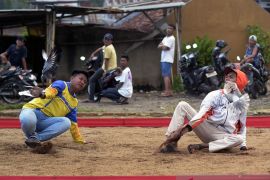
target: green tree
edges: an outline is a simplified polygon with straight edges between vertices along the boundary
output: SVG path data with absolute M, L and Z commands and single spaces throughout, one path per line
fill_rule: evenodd
M 0 9 L 26 9 L 30 8 L 30 5 L 29 0 L 1 0 L 0 3 Z
M 205 37 L 196 37 L 192 42 L 188 43 L 184 43 L 182 47 L 183 47 L 182 52 L 182 54 L 184 54 L 190 51 L 194 51 L 194 49 L 190 49 L 188 50 L 185 48 L 187 44 L 191 45 L 195 43 L 196 43 L 198 47 L 196 49 L 198 52 L 197 62 L 199 66 L 203 66 L 212 64 L 212 60 L 211 57 L 212 51 L 215 45 L 215 42 L 207 37 L 208 36 L 203 36 Z

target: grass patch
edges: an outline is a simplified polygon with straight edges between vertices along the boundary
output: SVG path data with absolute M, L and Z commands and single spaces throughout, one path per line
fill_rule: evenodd
M 91 106 L 87 107 L 89 106 L 78 106 L 78 112 L 90 112 L 88 113 L 93 112 L 105 112 L 104 109 L 98 108 L 92 108 Z
M 21 104 L 1 104 L 0 107 L 0 111 L 12 109 L 21 109 L 22 108 L 24 104 L 23 103 Z
M 180 92 L 184 91 L 184 87 L 181 77 L 178 75 L 174 77 L 172 84 L 172 89 L 176 92 Z

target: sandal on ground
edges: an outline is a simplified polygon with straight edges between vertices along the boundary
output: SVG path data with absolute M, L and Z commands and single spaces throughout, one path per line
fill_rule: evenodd
M 162 92 L 160 96 L 163 97 L 171 97 L 172 95 L 172 93 L 170 92 Z
M 189 144 L 187 148 L 190 154 L 193 154 L 194 152 L 202 149 L 200 144 L 190 144 L 190 146 Z
M 172 142 L 160 148 L 159 152 L 163 153 L 167 153 L 176 152 L 177 150 L 177 142 Z

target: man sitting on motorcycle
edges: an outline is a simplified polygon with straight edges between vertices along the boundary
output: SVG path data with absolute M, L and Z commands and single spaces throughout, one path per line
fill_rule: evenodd
M 245 53 L 244 58 L 241 63 L 242 64 L 246 63 L 250 63 L 254 65 L 258 70 L 260 66 L 260 60 L 258 55 L 259 51 L 259 45 L 257 43 L 257 37 L 255 35 L 251 35 L 249 38 L 249 42 Z
M 100 48 L 99 48 L 91 54 L 90 59 L 92 59 L 98 52 L 102 50 L 103 52 L 103 63 L 102 67 L 101 67 L 95 71 L 95 73 L 90 77 L 89 84 L 90 87 L 89 92 L 89 99 L 84 102 L 96 102 L 94 96 L 95 98 L 96 89 L 96 85 L 100 79 L 101 79 L 104 74 L 105 73 L 117 67 L 117 57 L 115 49 L 112 43 L 113 39 L 113 35 L 109 33 L 107 33 L 106 35 L 105 33 L 103 40 L 104 46 L 103 46 Z

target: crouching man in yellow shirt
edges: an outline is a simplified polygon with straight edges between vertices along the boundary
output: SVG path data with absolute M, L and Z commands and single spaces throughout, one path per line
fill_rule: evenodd
M 41 146 L 42 142 L 46 141 L 58 136 L 63 133 L 69 129 L 73 138 L 76 143 L 80 143 L 84 144 L 86 143 L 83 139 L 80 133 L 77 123 L 77 111 L 78 101 L 76 97 L 76 93 L 84 89 L 87 84 L 88 80 L 87 73 L 83 71 L 76 70 L 72 72 L 70 82 L 66 82 L 61 80 L 58 80 L 52 83 L 49 87 L 44 90 L 40 88 L 35 88 L 31 90 L 31 93 L 35 98 L 23 106 L 22 110 L 19 117 L 21 125 L 21 128 L 24 133 L 26 137 L 25 144 L 31 148 L 36 148 L 37 146 Z

